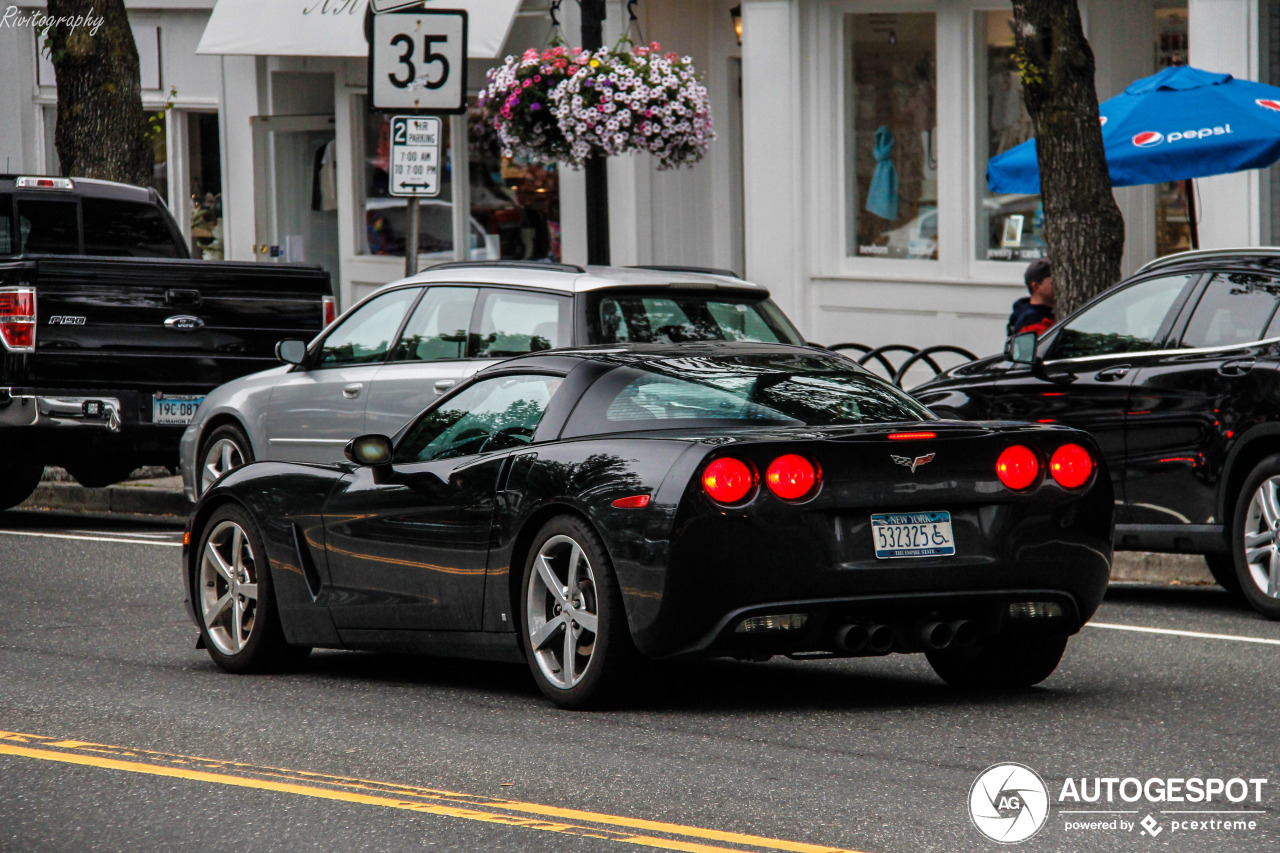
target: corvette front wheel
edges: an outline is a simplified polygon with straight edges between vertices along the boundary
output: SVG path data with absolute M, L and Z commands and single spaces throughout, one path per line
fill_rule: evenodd
M 523 572 L 521 622 L 527 659 L 536 683 L 546 696 L 565 709 L 582 709 L 605 702 L 614 695 L 622 674 L 636 655 L 630 636 L 618 585 L 601 539 L 587 523 L 572 516 L 560 516 L 547 523 L 536 536 Z

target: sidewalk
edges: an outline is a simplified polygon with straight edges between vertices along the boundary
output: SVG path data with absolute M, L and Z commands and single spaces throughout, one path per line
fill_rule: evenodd
M 60 469 L 51 468 L 35 493 L 18 508 L 25 509 L 43 509 L 80 512 L 104 512 L 185 517 L 192 507 L 183 494 L 181 476 L 168 476 L 164 469 L 146 469 L 139 478 L 104 488 L 92 489 L 81 486 Z M 1136 552 L 1116 552 L 1111 581 L 1176 585 L 1212 585 L 1214 581 L 1201 557 L 1197 556 Z

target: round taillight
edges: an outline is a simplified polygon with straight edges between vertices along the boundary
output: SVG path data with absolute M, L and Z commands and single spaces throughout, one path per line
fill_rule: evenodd
M 781 499 L 796 500 L 804 497 L 812 492 L 818 480 L 818 472 L 814 464 L 804 457 L 796 454 L 786 454 L 775 459 L 766 471 L 765 480 L 770 490 Z
M 1050 461 L 1050 471 L 1055 481 L 1065 488 L 1072 489 L 1082 487 L 1092 475 L 1094 464 L 1092 457 L 1086 449 L 1076 444 L 1067 444 L 1057 448 Z
M 1021 490 L 1030 487 L 1038 478 L 1040 471 L 1040 460 L 1031 449 L 1021 445 L 1013 445 L 1003 451 L 997 461 L 996 470 L 1000 481 L 1007 487 L 1014 490 Z
M 704 490 L 709 497 L 718 502 L 727 504 L 738 503 L 750 494 L 755 485 L 755 474 L 749 466 L 740 460 L 729 457 L 722 457 L 711 462 L 704 471 L 702 481 Z

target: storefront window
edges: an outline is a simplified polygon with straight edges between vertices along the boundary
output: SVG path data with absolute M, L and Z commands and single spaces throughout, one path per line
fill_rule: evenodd
M 496 142 L 483 133 L 474 117 L 469 120 L 471 219 L 469 257 L 474 260 L 515 260 L 560 261 L 560 230 L 558 172 L 556 164 L 525 162 L 502 157 Z M 364 135 L 364 253 L 404 257 L 407 199 L 390 196 L 388 185 L 390 146 L 390 116 L 366 112 Z M 419 260 L 425 264 L 453 259 L 453 242 L 450 123 L 446 121 L 442 151 L 445 160 L 440 197 L 420 200 Z
M 846 15 L 848 103 L 846 107 L 847 253 L 854 256 L 923 259 L 938 259 L 936 72 L 936 25 L 933 13 L 887 13 Z
M 217 113 L 188 113 L 186 122 L 191 208 L 190 227 L 193 257 L 220 261 L 224 256 L 222 216 L 222 197 L 219 126 Z
M 1192 249 L 1191 228 L 1186 182 L 1176 181 L 1156 185 L 1156 255 L 1161 256 Z M 1189 32 L 1186 0 L 1166 0 L 1155 4 L 1155 70 L 1159 71 L 1172 66 L 1186 63 L 1189 49 Z
M 979 109 L 985 109 L 985 116 L 980 115 L 977 125 L 979 129 L 978 151 L 985 157 L 978 164 L 979 198 L 977 259 L 1024 262 L 1046 255 L 1043 208 L 1039 194 L 995 194 L 986 187 L 986 161 L 1034 137 L 1031 120 L 1023 101 L 1021 81 L 1014 57 L 1013 16 L 1005 11 L 979 12 L 977 18 L 982 53 L 979 58 L 980 87 L 985 85 L 986 97 L 979 102 Z

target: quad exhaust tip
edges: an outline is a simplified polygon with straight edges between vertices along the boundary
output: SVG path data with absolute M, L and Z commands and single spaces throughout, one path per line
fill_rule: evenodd
M 968 647 L 976 643 L 980 632 L 977 624 L 969 620 L 922 622 L 912 628 L 903 627 L 903 646 L 907 649 L 922 647 L 927 650 L 938 650 L 950 647 Z M 835 634 L 836 647 L 847 653 L 854 654 L 864 653 L 881 654 L 889 652 L 898 644 L 898 634 L 893 627 L 886 625 L 853 623 L 840 627 Z

